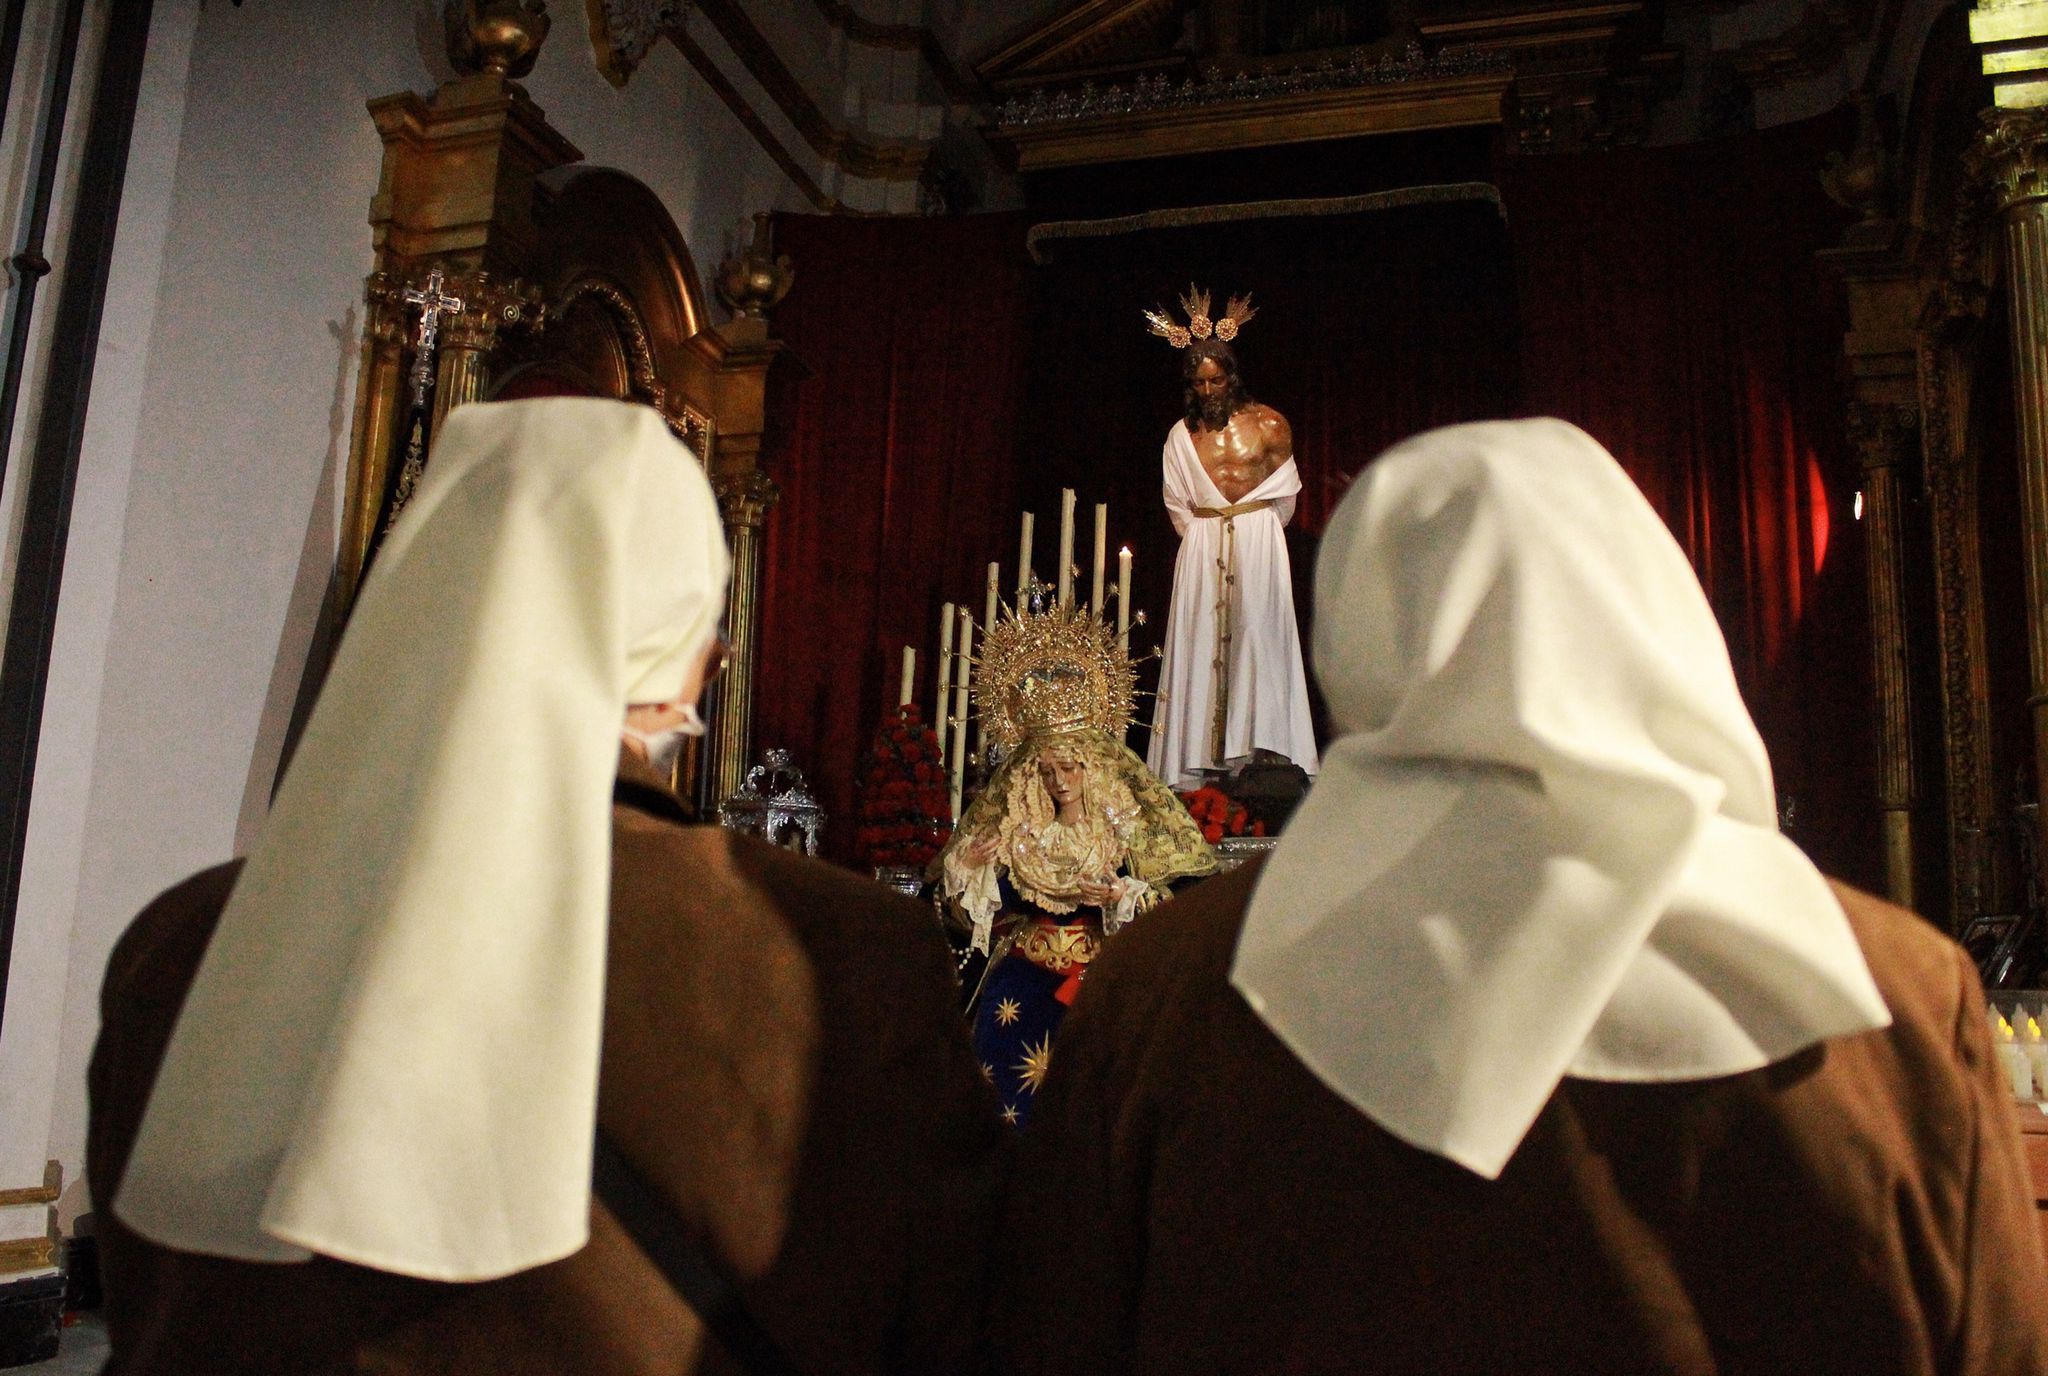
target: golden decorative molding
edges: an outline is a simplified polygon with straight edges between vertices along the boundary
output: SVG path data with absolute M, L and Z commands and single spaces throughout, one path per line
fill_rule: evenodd
M 1091 0 L 1057 17 L 980 65 L 978 73 L 1007 98 L 990 135 L 1019 171 L 1502 122 L 1520 152 L 1567 151 L 1641 141 L 1654 102 L 1678 87 L 1679 54 L 1658 46 L 1661 21 L 1645 0 L 1554 0 L 1537 8 L 1456 12 L 1417 18 L 1405 53 L 1384 42 L 1315 53 L 1256 56 L 1243 51 L 1220 21 L 1235 9 L 1212 4 L 1210 36 L 1201 51 L 1189 52 L 1160 26 L 1178 11 L 1143 0 Z
M 1463 76 L 1305 92 L 1245 103 L 1161 109 L 1039 124 L 1003 125 L 991 133 L 992 140 L 1007 148 L 1020 171 L 1395 133 L 1500 123 L 1513 74 L 1503 70 Z
M 53 1269 L 57 1263 L 58 1242 L 54 1237 L 43 1236 L 0 1241 L 0 1276 L 23 1272 Z
M 637 309 L 622 288 L 607 278 L 593 275 L 579 278 L 557 297 L 551 314 L 558 319 L 565 318 L 575 305 L 586 300 L 596 303 L 608 314 L 617 328 L 624 348 L 631 397 L 645 402 L 667 415 L 667 390 L 659 378 L 648 333 Z
M 1956 289 L 1953 272 L 1932 290 L 1921 322 L 1917 364 L 1923 462 L 1933 547 L 1944 765 L 1947 778 L 1952 910 L 1957 922 L 1987 910 L 1995 883 L 1995 858 L 1986 851 L 1986 838 L 2001 810 L 2000 790 L 1993 772 L 1978 502 L 1980 455 L 1971 447 L 1971 383 L 1989 293 Z M 1959 220 L 1951 235 L 1957 244 L 1973 237 L 1968 217 Z M 1954 267 L 1966 261 L 1958 250 L 1951 252 Z
M 1026 233 L 1026 248 L 1036 264 L 1048 261 L 1040 246 L 1053 240 L 1101 237 L 1153 229 L 1242 222 L 1262 219 L 1353 214 L 1414 205 L 1465 202 L 1489 202 L 1505 217 L 1505 209 L 1498 188 L 1490 183 L 1468 182 L 1417 186 L 1344 197 L 1298 198 L 1163 209 L 1107 219 L 1052 221 L 1032 226 Z
M 62 1191 L 62 1166 L 57 1160 L 47 1161 L 42 1183 L 36 1186 L 0 1190 L 0 1208 L 18 1207 L 39 1204 L 54 1204 L 60 1198 Z
M 35 1186 L 0 1190 L 0 1208 L 10 1207 L 43 1206 L 45 1211 L 45 1230 L 44 1235 L 0 1240 L 0 1275 L 48 1269 L 56 1265 L 58 1243 L 53 1206 L 62 1195 L 63 1171 L 60 1161 L 46 1161 L 42 1182 Z
M 1652 102 L 1678 89 L 1681 57 L 1674 50 L 1654 46 L 1661 30 L 1641 0 L 1586 0 L 1582 3 L 1554 3 L 1543 8 L 1419 20 L 1417 30 L 1425 43 L 1458 46 L 1508 59 L 1517 78 L 1508 98 L 1507 121 L 1514 151 L 1533 155 L 1639 143 L 1647 129 Z

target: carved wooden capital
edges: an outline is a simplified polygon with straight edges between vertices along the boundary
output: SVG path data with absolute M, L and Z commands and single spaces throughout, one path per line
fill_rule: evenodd
M 396 349 L 402 345 L 404 338 L 404 312 L 400 294 L 405 284 L 394 275 L 383 271 L 374 271 L 365 279 L 364 298 L 366 308 L 364 332 L 366 338 L 381 348 Z
M 719 502 L 722 516 L 728 527 L 739 529 L 759 529 L 764 525 L 768 513 L 779 499 L 780 488 L 767 474 L 756 468 L 749 468 L 742 471 L 715 475 L 712 480 L 713 490 Z
M 1898 466 L 1913 456 L 1919 431 L 1919 407 L 1908 403 L 1851 402 L 1848 408 L 1848 436 L 1857 453 L 1862 469 L 1867 472 Z
M 2048 109 L 1996 109 L 1984 113 L 1984 134 L 1970 156 L 1967 170 L 1971 180 L 1990 193 L 2001 214 L 2048 197 Z
M 452 275 L 448 280 L 448 289 L 465 303 L 463 309 L 445 318 L 445 347 L 489 353 L 496 347 L 500 330 L 543 327 L 545 313 L 540 292 L 516 278 L 503 281 L 494 280 L 487 270 Z

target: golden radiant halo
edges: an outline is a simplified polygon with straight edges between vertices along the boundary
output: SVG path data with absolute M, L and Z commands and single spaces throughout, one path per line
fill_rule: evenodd
M 1142 314 L 1147 323 L 1148 331 L 1165 339 L 1176 349 L 1187 349 L 1193 341 L 1213 337 L 1224 342 L 1234 341 L 1244 324 L 1257 314 L 1257 308 L 1252 305 L 1250 293 L 1230 297 L 1223 315 L 1212 318 L 1210 313 L 1212 297 L 1207 289 L 1191 284 L 1189 290 L 1180 297 L 1182 309 L 1188 316 L 1188 324 L 1182 325 L 1163 309 L 1145 310 Z
M 981 644 L 974 682 L 978 708 L 987 741 L 1008 753 L 1029 736 L 1093 728 L 1121 741 L 1134 716 L 1136 672 L 1113 627 L 1081 607 L 1053 607 L 1038 612 L 1025 608 L 1008 611 Z

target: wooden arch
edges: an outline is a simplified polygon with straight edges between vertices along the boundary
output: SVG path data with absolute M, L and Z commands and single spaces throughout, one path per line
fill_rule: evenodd
M 538 242 L 527 279 L 538 291 L 546 322 L 505 359 L 490 389 L 495 398 L 563 394 L 592 395 L 644 402 L 661 411 L 709 463 L 709 432 L 719 429 L 717 389 L 708 382 L 703 355 L 690 346 L 709 318 L 700 277 L 686 244 L 661 201 L 642 182 L 611 168 L 575 166 L 544 175 L 536 184 Z

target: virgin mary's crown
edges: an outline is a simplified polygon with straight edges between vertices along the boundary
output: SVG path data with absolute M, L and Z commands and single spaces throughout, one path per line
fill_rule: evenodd
M 1135 671 L 1115 629 L 1081 607 L 1033 606 L 1029 598 L 1000 619 L 982 644 L 976 679 L 980 713 L 987 740 L 1007 753 L 1028 737 L 1094 728 L 1120 741 L 1133 718 Z

